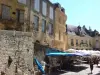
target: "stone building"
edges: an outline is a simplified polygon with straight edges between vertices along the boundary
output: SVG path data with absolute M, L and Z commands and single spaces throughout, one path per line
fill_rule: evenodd
M 29 3 L 31 4 L 28 4 L 28 8 L 30 8 L 30 12 L 29 10 L 30 15 L 29 20 L 30 20 L 29 24 L 30 22 L 30 32 L 33 32 L 34 38 L 34 54 L 35 58 L 37 58 L 41 63 L 42 59 L 43 61 L 45 56 L 46 50 L 48 47 L 52 48 L 53 46 L 52 41 L 54 38 L 54 16 L 55 14 L 53 4 L 48 0 L 28 0 L 30 1 Z
M 30 21 L 30 26 L 31 26 L 30 30 L 34 32 L 35 38 L 36 36 L 35 40 L 37 40 L 42 44 L 47 44 L 51 47 L 52 46 L 51 42 L 52 44 L 52 40 L 54 37 L 54 11 L 53 4 L 48 0 L 30 0 L 32 1 L 31 4 Z
M 67 17 L 65 13 L 65 9 L 62 7 L 61 6 L 59 3 L 55 3 L 54 5 L 55 11 L 55 23 L 54 28 L 55 28 L 54 32 L 54 36 L 53 45 L 54 47 L 60 50 L 65 50 L 65 39 L 66 35 L 65 37 L 66 33 L 65 35 L 66 31 L 66 23 Z
M 93 37 L 87 34 L 83 27 L 77 26 L 79 27 L 71 25 L 67 25 L 67 36 L 68 36 L 66 40 L 67 40 L 68 44 L 67 47 L 68 45 L 68 49 L 73 48 L 73 49 L 82 50 L 84 49 L 89 50 L 93 49 Z M 81 31 L 78 30 L 79 28 L 80 30 Z
M 100 36 L 95 36 L 93 39 L 93 48 L 96 50 L 100 50 Z
M 6 0 L 0 0 L 0 29 L 2 30 L 14 30 L 19 31 L 30 32 L 33 36 L 33 41 L 31 41 L 31 45 L 35 45 L 34 49 L 30 49 L 34 51 L 33 53 L 39 60 L 39 61 L 43 60 L 45 53 L 45 48 L 49 47 L 53 47 L 52 41 L 54 38 L 54 16 L 55 14 L 53 4 L 48 0 L 10 0 L 12 1 Z M 32 56 L 31 58 L 29 58 L 26 60 L 31 59 L 32 61 Z M 19 40 L 20 40 L 20 38 L 18 38 Z M 33 63 L 33 62 L 34 61 L 30 62 Z M 27 64 L 28 63 L 24 64 L 27 65 Z M 19 37 L 21 36 L 20 34 Z M 15 31 L 11 31 L 13 32 Z M 22 39 L 21 37 L 21 41 Z M 4 46 L 6 46 L 5 44 Z M 41 56 L 40 54 L 41 52 Z M 36 44 L 37 43 L 39 44 Z M 25 57 L 26 59 L 26 56 Z M 32 65 L 31 66 L 32 68 Z
M 92 31 L 94 30 L 91 30 L 90 26 L 88 30 L 85 26 L 85 24 L 83 27 L 70 25 L 67 25 L 66 28 L 67 36 L 66 34 L 66 39 L 67 45 L 66 43 L 67 47 L 66 45 L 67 48 L 65 49 L 67 49 L 71 48 L 80 50 L 84 49 L 89 50 L 100 50 L 100 35 L 98 31 L 96 30 Z
M 54 16 L 55 14 L 53 4 L 48 0 L 11 0 L 13 1 L 5 0 L 0 0 L 0 29 L 3 30 L 14 30 L 18 31 L 33 32 L 33 36 L 35 36 L 34 41 L 38 41 L 40 43 L 38 44 L 45 45 L 51 47 L 52 47 L 53 43 L 52 45 L 52 41 L 54 38 Z
M 10 0 L 12 1 L 6 0 L 0 0 L 0 29 L 5 30 L 13 30 L 22 31 L 26 31 L 25 27 L 26 28 L 28 29 L 28 10 L 27 6 L 28 4 L 27 0 Z

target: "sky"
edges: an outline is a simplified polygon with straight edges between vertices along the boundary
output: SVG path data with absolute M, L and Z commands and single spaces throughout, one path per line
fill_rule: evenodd
M 61 5 L 61 6 L 65 8 L 65 12 L 68 18 L 67 19 L 66 24 L 77 26 L 80 25 L 81 26 L 85 25 L 87 28 L 88 29 L 89 29 L 89 25 L 93 31 L 94 29 L 98 30 L 100 33 L 100 27 L 99 29 L 100 25 L 100 7 L 99 9 L 100 5 L 100 0 L 49 0 L 53 3 L 59 2 Z

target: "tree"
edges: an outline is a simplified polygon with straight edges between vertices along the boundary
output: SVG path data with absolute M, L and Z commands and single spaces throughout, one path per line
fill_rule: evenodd
M 89 25 L 89 31 L 92 31 L 91 27 Z
M 76 35 L 81 35 L 81 29 L 80 25 L 76 28 L 78 29 L 76 33 Z
M 85 25 L 83 25 L 83 29 L 86 29 Z

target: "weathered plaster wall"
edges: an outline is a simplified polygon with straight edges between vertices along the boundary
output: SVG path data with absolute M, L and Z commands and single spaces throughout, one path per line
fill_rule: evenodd
M 0 30 L 14 30 L 21 31 L 25 31 L 25 28 L 29 28 L 26 26 L 29 26 L 28 23 L 29 22 L 28 17 L 29 11 L 27 10 L 29 10 L 27 6 L 28 4 L 29 6 L 29 0 L 27 0 L 26 4 L 19 3 L 18 0 L 0 0 Z M 9 20 L 5 19 L 2 19 L 2 5 L 9 6 L 10 8 L 10 19 Z M 15 10 L 23 10 L 24 12 L 24 23 L 21 23 L 17 22 L 17 11 Z
M 24 75 L 24 73 L 27 75 L 32 75 L 33 61 L 33 53 L 34 49 L 33 40 L 32 33 L 19 32 L 9 31 L 0 31 L 0 72 L 2 71 L 6 73 L 8 75 L 15 75 L 15 73 L 16 69 L 18 74 L 19 73 L 18 75 Z M 8 60 L 9 56 L 11 57 L 12 61 L 11 65 L 10 66 L 9 68 L 8 65 Z

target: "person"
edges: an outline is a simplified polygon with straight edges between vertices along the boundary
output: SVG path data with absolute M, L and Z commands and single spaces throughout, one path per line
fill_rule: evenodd
M 45 71 L 48 75 L 50 73 L 50 69 L 49 71 L 50 67 L 50 63 L 49 58 L 48 56 L 45 56 L 44 60 L 46 64 L 45 65 Z
M 99 59 L 97 57 L 96 61 L 97 67 L 99 63 Z
M 44 70 L 45 70 L 46 62 L 45 61 L 41 61 L 41 62 L 43 69 Z
M 90 60 L 90 67 L 91 73 L 92 75 L 93 66 L 93 62 L 94 61 Z

